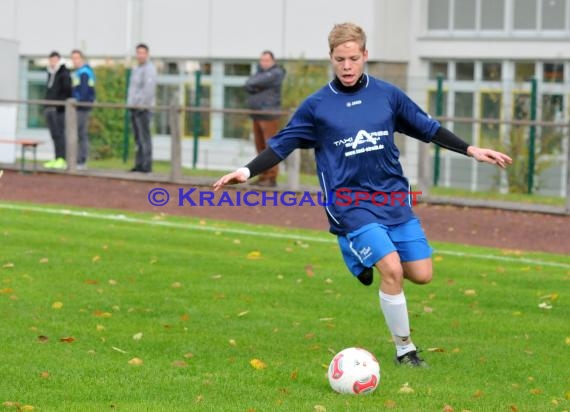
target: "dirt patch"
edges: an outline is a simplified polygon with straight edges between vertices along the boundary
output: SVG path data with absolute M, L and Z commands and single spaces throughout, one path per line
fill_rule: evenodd
M 322 208 L 308 205 L 291 207 L 281 205 L 275 206 L 202 206 L 177 206 L 178 189 L 182 188 L 185 192 L 194 186 L 188 184 L 182 185 L 153 182 L 60 174 L 42 173 L 23 175 L 13 171 L 5 171 L 0 183 L 0 201 L 17 201 L 146 212 L 163 213 L 204 218 L 232 220 L 252 223 L 327 230 L 328 224 Z M 415 209 L 430 240 L 531 251 L 541 251 L 570 255 L 570 216 L 565 216 L 491 209 L 420 204 Z M 152 206 L 148 199 L 149 191 L 157 187 L 165 188 L 171 196 L 169 204 L 162 207 Z M 242 186 L 240 190 L 245 191 L 248 187 Z

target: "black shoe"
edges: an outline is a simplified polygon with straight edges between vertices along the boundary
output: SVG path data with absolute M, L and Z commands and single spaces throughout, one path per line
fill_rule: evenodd
M 140 172 L 143 170 L 138 167 L 134 167 L 128 171 L 133 172 Z
M 358 280 L 363 284 L 367 286 L 370 286 L 373 282 L 373 268 L 367 268 L 361 272 L 357 277 Z
M 401 356 L 396 356 L 395 361 L 396 364 L 404 366 L 425 368 L 428 367 L 427 363 L 422 359 L 418 355 L 417 351 L 413 350 Z

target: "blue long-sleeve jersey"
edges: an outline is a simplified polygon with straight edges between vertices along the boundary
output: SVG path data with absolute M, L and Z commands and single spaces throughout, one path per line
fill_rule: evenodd
M 72 94 L 75 99 L 80 102 L 94 102 L 96 97 L 95 88 L 95 75 L 93 69 L 88 65 L 86 64 L 72 72 Z M 87 109 L 86 107 L 81 109 Z
M 355 93 L 341 92 L 333 81 L 306 99 L 295 113 L 285 128 L 269 141 L 270 146 L 282 160 L 297 148 L 314 148 L 318 175 L 322 191 L 328 196 L 326 210 L 332 233 L 342 235 L 374 222 L 389 225 L 402 223 L 410 219 L 413 215 L 410 201 L 388 201 L 381 205 L 385 199 L 378 193 L 385 193 L 388 197 L 393 193 L 408 194 L 410 190 L 408 181 L 404 175 L 399 159 L 399 151 L 394 141 L 394 132 L 399 132 L 429 143 L 441 125 L 428 115 L 404 93 L 395 86 L 365 74 L 362 80 L 365 84 Z M 366 200 L 366 192 L 372 197 Z M 352 201 L 347 201 L 350 194 Z

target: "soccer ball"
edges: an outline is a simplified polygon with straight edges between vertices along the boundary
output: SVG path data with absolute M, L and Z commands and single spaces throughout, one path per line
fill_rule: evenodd
M 337 392 L 343 394 L 368 394 L 373 392 L 378 386 L 380 379 L 380 366 L 374 355 L 364 349 L 352 347 L 343 350 L 334 356 L 329 366 L 328 373 L 328 378 L 332 389 Z

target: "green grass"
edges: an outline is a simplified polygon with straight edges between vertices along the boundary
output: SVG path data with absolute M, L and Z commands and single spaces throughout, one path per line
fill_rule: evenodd
M 127 214 L 126 218 L 102 219 L 125 212 L 89 211 L 97 216 L 76 214 L 44 213 L 22 205 L 26 210 L 5 209 L 0 206 L 0 300 L 2 349 L 0 353 L 0 402 L 18 402 L 42 411 L 190 411 L 314 411 L 317 404 L 329 411 L 440 411 L 448 404 L 458 411 L 517 411 L 560 411 L 570 409 L 569 281 L 570 259 L 566 256 L 499 250 L 435 243 L 435 279 L 429 286 L 406 286 L 415 343 L 426 348 L 441 348 L 444 352 L 424 352 L 431 368 L 424 370 L 400 369 L 392 363 L 393 347 L 379 309 L 377 289 L 363 287 L 346 273 L 332 236 L 326 233 L 165 216 Z M 374 352 L 382 365 L 381 385 L 370 397 L 339 396 L 330 390 L 324 372 L 334 353 L 348 346 L 362 346 Z M 256 358 L 268 364 L 266 369 L 253 369 L 249 361 Z M 143 359 L 142 366 L 128 364 L 133 357 Z M 398 392 L 408 382 L 414 393 Z M 552 309 L 539 309 L 541 302 L 550 302 Z M 308 276 L 307 265 L 311 265 L 314 276 Z M 449 253 L 476 255 L 455 257 Z M 71 336 L 74 342 L 60 342 Z M 142 332 L 140 341 L 132 337 Z
M 438 187 L 433 187 L 429 189 L 429 194 L 435 196 L 442 197 L 475 199 L 484 200 L 494 200 L 511 202 L 535 204 L 540 204 L 556 206 L 565 206 L 566 199 L 562 197 L 545 196 L 533 194 L 505 193 L 505 194 L 494 191 L 482 191 L 474 192 L 469 190 L 452 188 Z

